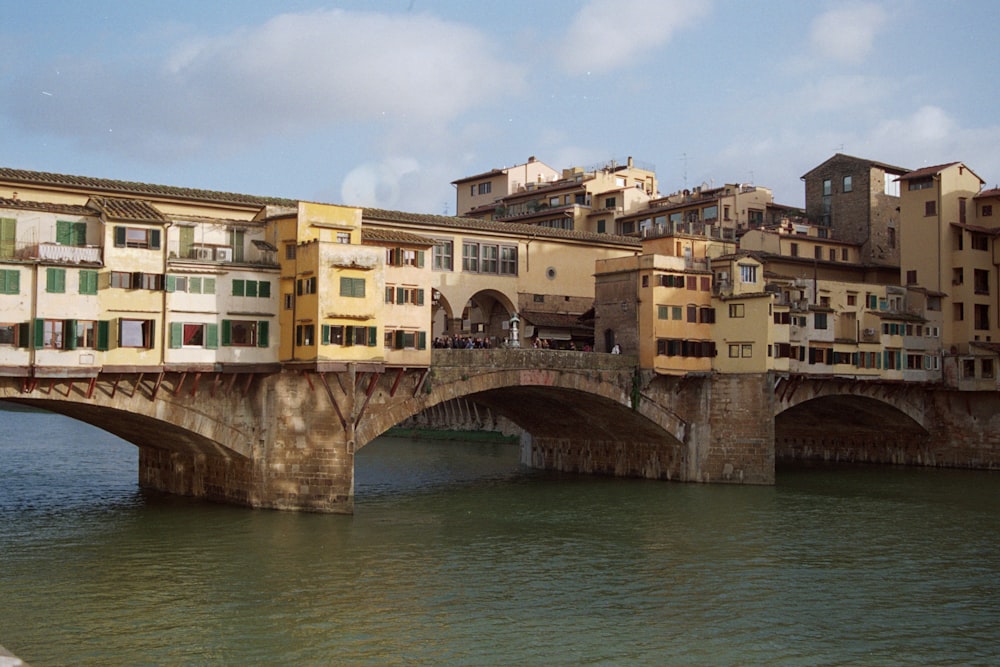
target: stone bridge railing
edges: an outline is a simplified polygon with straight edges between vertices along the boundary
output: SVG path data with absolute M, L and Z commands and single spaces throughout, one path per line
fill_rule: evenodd
M 492 348 L 488 349 L 433 349 L 431 368 L 471 367 L 518 368 L 533 369 L 542 368 L 556 370 L 632 371 L 639 362 L 635 356 L 589 352 L 527 348 Z

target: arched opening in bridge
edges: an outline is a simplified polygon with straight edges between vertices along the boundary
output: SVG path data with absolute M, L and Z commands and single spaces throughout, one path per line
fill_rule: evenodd
M 898 464 L 923 464 L 929 447 L 927 430 L 906 413 L 888 403 L 869 397 L 854 395 L 826 395 L 807 400 L 783 411 L 775 417 L 775 462 L 786 464 L 798 461 L 811 461 Z
M 488 339 L 492 348 L 503 344 L 510 334 L 509 327 L 510 318 L 516 311 L 516 306 L 503 294 L 495 290 L 483 290 L 474 294 L 466 304 L 463 310 L 459 335 L 473 338 Z

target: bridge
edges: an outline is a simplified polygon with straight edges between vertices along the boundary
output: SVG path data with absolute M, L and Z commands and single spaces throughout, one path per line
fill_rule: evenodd
M 388 429 L 432 407 L 454 400 L 471 400 L 522 427 L 522 461 L 536 468 L 629 477 L 708 483 L 774 484 L 776 460 L 813 459 L 999 469 L 1000 465 L 1000 401 L 994 392 L 957 392 L 926 385 L 773 374 L 709 374 L 674 377 L 639 370 L 633 356 L 531 349 L 434 350 L 430 369 L 339 363 L 283 364 L 280 369 L 230 367 L 216 372 L 167 370 L 153 373 L 101 373 L 88 377 L 0 377 L 0 399 L 45 409 L 97 426 L 139 446 L 139 483 L 146 488 L 250 507 L 347 513 L 353 512 L 355 452 Z

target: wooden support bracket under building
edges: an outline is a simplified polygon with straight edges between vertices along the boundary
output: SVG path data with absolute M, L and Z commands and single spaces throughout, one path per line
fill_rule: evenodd
M 92 396 L 95 389 L 97 380 L 97 376 L 95 376 L 90 378 L 89 385 L 86 394 L 86 398 L 89 400 Z
M 187 374 L 186 372 L 182 372 L 179 380 L 173 392 L 175 396 L 179 395 L 181 389 L 186 379 Z
M 161 371 L 158 376 L 153 388 L 151 398 L 155 401 L 162 383 L 165 373 Z
M 347 430 L 347 422 L 334 396 L 332 389 L 329 384 L 326 377 L 326 373 L 318 373 L 323 384 L 331 403 L 334 408 L 343 429 Z
M 419 378 L 414 389 L 413 396 L 416 397 L 421 390 L 429 374 L 429 368 L 425 368 L 421 370 Z
M 401 380 L 405 373 L 406 369 L 405 367 L 401 367 L 397 372 L 395 379 L 391 387 L 389 394 L 390 397 L 394 397 Z
M 376 388 L 381 375 L 380 373 L 372 373 L 366 393 L 365 399 L 361 407 L 357 412 L 354 423 L 355 428 L 358 426 L 370 399 Z

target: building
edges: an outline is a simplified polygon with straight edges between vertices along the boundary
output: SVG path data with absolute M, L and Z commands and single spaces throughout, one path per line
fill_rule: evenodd
M 460 216 L 469 215 L 472 211 L 490 207 L 507 195 L 524 190 L 529 183 L 534 186 L 555 181 L 559 179 L 561 173 L 532 156 L 523 164 L 501 168 L 462 178 L 452 182 L 456 189 L 456 214 Z
M 800 177 L 804 181 L 806 214 L 811 222 L 818 227 L 821 236 L 856 244 L 861 248 L 861 262 L 898 266 L 900 260 L 899 221 L 899 178 L 910 169 L 838 153 Z

